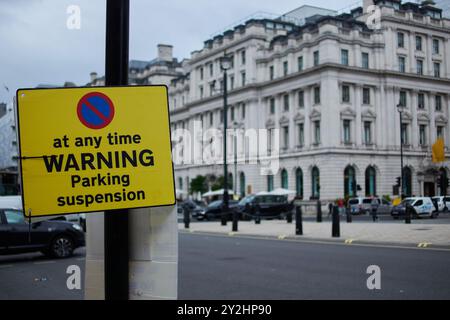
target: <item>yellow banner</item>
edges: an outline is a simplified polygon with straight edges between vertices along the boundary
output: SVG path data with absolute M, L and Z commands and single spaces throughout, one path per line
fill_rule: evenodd
M 437 162 L 444 162 L 445 160 L 445 146 L 443 138 L 438 138 L 432 147 L 432 162 L 436 163 Z

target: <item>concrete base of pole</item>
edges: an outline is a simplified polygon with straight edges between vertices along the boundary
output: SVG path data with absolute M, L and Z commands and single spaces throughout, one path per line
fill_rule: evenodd
M 129 219 L 130 237 L 129 241 L 130 247 L 130 257 L 129 292 L 130 300 L 165 299 L 177 299 L 178 273 L 178 239 L 177 212 L 175 206 L 165 207 L 134 209 L 130 210 Z M 104 239 L 103 212 L 93 214 L 87 214 L 86 255 L 85 288 L 85 300 L 104 300 Z

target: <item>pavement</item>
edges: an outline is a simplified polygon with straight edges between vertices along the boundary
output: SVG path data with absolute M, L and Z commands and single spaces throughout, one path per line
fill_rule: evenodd
M 410 225 L 401 220 L 394 220 L 390 217 L 381 217 L 377 223 L 367 219 L 359 220 L 354 219 L 352 223 L 348 223 L 341 217 L 340 228 L 340 238 L 331 237 L 332 223 L 328 218 L 324 218 L 323 222 L 319 223 L 311 219 L 303 222 L 303 235 L 295 235 L 295 221 L 288 223 L 284 220 L 262 220 L 260 224 L 256 224 L 252 221 L 239 221 L 238 232 L 232 232 L 232 223 L 228 222 L 226 226 L 222 226 L 220 221 L 199 222 L 191 221 L 189 229 L 185 229 L 183 223 L 179 223 L 179 230 L 182 232 L 219 234 L 231 236 L 241 236 L 264 237 L 283 239 L 298 239 L 340 242 L 344 242 L 348 244 L 377 244 L 410 246 L 417 247 L 450 249 L 450 216 L 436 219 L 413 219 Z

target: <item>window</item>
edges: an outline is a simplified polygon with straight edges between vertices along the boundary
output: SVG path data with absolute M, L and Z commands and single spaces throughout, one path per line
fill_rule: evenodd
M 25 222 L 24 216 L 22 212 L 17 210 L 5 210 L 4 213 L 8 224 L 24 224 Z
M 283 72 L 284 76 L 287 76 L 288 72 L 288 63 L 289 62 L 285 61 L 283 63 Z
M 241 75 L 241 80 L 242 86 L 245 86 L 246 84 L 246 72 L 242 72 Z
M 371 166 L 367 167 L 367 168 L 365 172 L 365 195 L 368 196 L 375 196 L 376 194 L 376 171 L 374 167 Z
M 302 90 L 303 91 L 299 91 L 298 94 L 298 104 L 300 108 L 303 108 L 304 106 L 304 91 Z
M 223 123 L 224 115 L 223 110 L 220 110 L 220 123 Z
M 281 172 L 281 187 L 284 189 L 288 189 L 288 174 L 286 170 L 287 169 L 283 169 Z
M 400 105 L 406 107 L 407 101 L 406 91 L 400 91 L 399 102 Z
M 267 178 L 267 191 L 269 191 L 269 192 L 273 190 L 274 186 L 273 185 L 273 175 L 268 175 Z
M 408 135 L 408 124 L 402 123 L 401 130 L 401 142 L 404 146 L 404 144 L 409 144 Z
M 201 100 L 202 99 L 204 95 L 204 91 L 203 86 L 201 86 L 199 87 L 200 95 Z
M 398 32 L 397 35 L 397 46 L 400 48 L 404 48 L 404 33 Z
M 209 65 L 209 69 L 210 77 L 212 77 L 214 73 L 213 63 L 210 63 Z
M 204 78 L 204 71 L 202 66 L 199 70 L 200 76 L 200 80 L 203 80 Z
M 287 94 L 283 96 L 283 100 L 284 110 L 285 112 L 289 111 L 289 95 Z
M 314 104 L 320 104 L 320 87 L 318 86 L 316 87 L 314 87 Z
M 417 74 L 419 75 L 423 75 L 423 60 L 416 60 L 416 64 Z
M 441 111 L 442 109 L 442 97 L 440 95 L 436 95 L 435 98 L 435 110 L 437 111 Z
M 437 39 L 433 39 L 433 54 L 439 54 L 440 51 L 439 48 L 440 50 L 439 45 L 439 40 Z
M 210 95 L 212 96 L 215 92 L 215 80 L 214 82 L 210 84 Z
M 313 55 L 314 59 L 314 66 L 317 66 L 319 63 L 319 51 L 314 51 Z
M 289 148 L 289 128 L 288 126 L 284 126 L 283 129 L 283 146 L 285 149 Z
M 303 173 L 301 169 L 302 168 L 297 168 L 295 173 L 296 177 L 296 193 L 297 197 L 303 198 Z
M 246 192 L 245 187 L 246 183 L 245 182 L 245 176 L 244 172 L 241 172 L 240 175 L 240 196 L 243 197 L 244 197 Z
M 418 51 L 422 51 L 422 37 L 420 36 L 416 36 L 416 50 Z
M 406 72 L 405 63 L 405 57 L 400 56 L 398 57 L 399 71 L 403 73 Z
M 440 63 L 436 63 L 436 62 L 432 65 L 434 65 L 434 77 L 440 77 Z
M 372 144 L 372 134 L 371 130 L 372 124 L 370 121 L 365 121 L 364 124 L 364 142 L 367 146 L 368 145 Z
M 241 113 L 242 119 L 245 119 L 246 111 L 246 104 L 244 103 L 242 103 L 241 108 Z
M 350 120 L 343 120 L 343 135 L 344 143 L 347 144 L 351 142 L 351 133 L 350 135 L 351 128 L 351 124 Z
M 302 123 L 300 123 L 296 126 L 298 126 L 298 145 L 300 146 L 304 146 L 304 124 Z
M 367 69 L 369 69 L 369 54 L 367 53 L 362 53 L 362 68 Z
M 234 76 L 230 76 L 230 90 L 233 90 L 234 88 Z
M 423 93 L 419 93 L 418 96 L 418 108 L 420 109 L 424 109 L 425 107 L 425 97 Z
M 354 197 L 356 194 L 357 188 L 355 170 L 352 166 L 347 166 L 344 171 L 344 197 Z
M 350 101 L 350 87 L 348 85 L 344 85 L 342 88 L 342 102 L 347 103 L 351 102 Z
M 270 66 L 269 69 L 269 74 L 270 80 L 273 80 L 274 78 L 274 66 Z
M 315 199 L 319 199 L 320 197 L 320 173 L 318 168 L 317 167 L 313 167 L 311 174 L 312 190 L 312 198 Z
M 178 180 L 178 182 L 180 190 L 184 189 L 183 188 L 183 181 L 182 177 L 179 177 Z
M 436 127 L 437 131 L 436 130 L 437 134 L 438 139 L 439 138 L 443 138 L 444 134 L 444 127 L 442 126 L 438 126 Z
M 232 107 L 230 109 L 230 115 L 231 121 L 234 121 L 235 117 L 235 109 L 236 108 Z
M 213 114 L 211 111 L 209 114 L 209 119 L 210 125 L 213 125 Z
M 419 128 L 419 143 L 421 146 L 425 146 L 427 144 L 426 135 L 426 125 L 420 125 Z
M 320 144 L 320 122 L 321 121 L 317 120 L 315 121 L 314 122 L 314 143 L 316 144 Z
M 241 52 L 241 64 L 244 65 L 246 64 L 246 52 L 247 51 L 243 50 Z
M 275 100 L 274 98 L 270 98 L 269 102 L 270 108 L 270 114 L 275 114 Z
M 363 88 L 363 104 L 368 105 L 370 105 L 371 100 L 370 97 L 370 88 Z
M 348 65 L 349 61 L 348 56 L 348 50 L 342 49 L 341 49 L 341 64 L 344 65 Z
M 298 63 L 298 71 L 302 71 L 303 69 L 303 56 L 299 56 L 297 61 Z

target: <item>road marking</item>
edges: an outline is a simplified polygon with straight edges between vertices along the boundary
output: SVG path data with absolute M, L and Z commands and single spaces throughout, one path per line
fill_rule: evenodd
M 423 250 L 417 247 L 411 246 L 394 245 L 384 244 L 355 243 L 353 246 L 367 247 L 384 248 L 400 249 L 419 250 Z M 314 244 L 335 245 L 347 245 L 341 242 L 328 241 L 314 240 L 308 240 L 304 239 L 297 238 L 299 239 L 283 239 L 288 242 L 309 243 Z M 263 236 L 254 236 L 241 234 L 237 236 L 244 239 L 261 240 L 275 240 L 274 238 Z M 202 232 L 203 235 L 213 236 L 220 237 L 224 237 L 224 234 L 209 232 Z M 428 250 L 433 251 L 445 251 L 450 252 L 450 248 L 428 248 Z M 202 235 L 197 233 L 196 235 Z
M 233 236 L 236 234 L 233 232 L 229 232 L 228 234 L 229 236 Z
M 422 242 L 418 244 L 417 247 L 420 248 L 426 248 L 433 243 L 426 242 Z
M 352 244 L 355 239 L 347 239 L 343 242 L 346 244 Z
M 278 238 L 280 240 L 284 240 L 286 237 L 286 235 L 279 235 Z
M 51 264 L 57 262 L 55 261 L 43 261 L 39 262 L 34 262 L 33 264 L 37 265 L 46 264 Z

